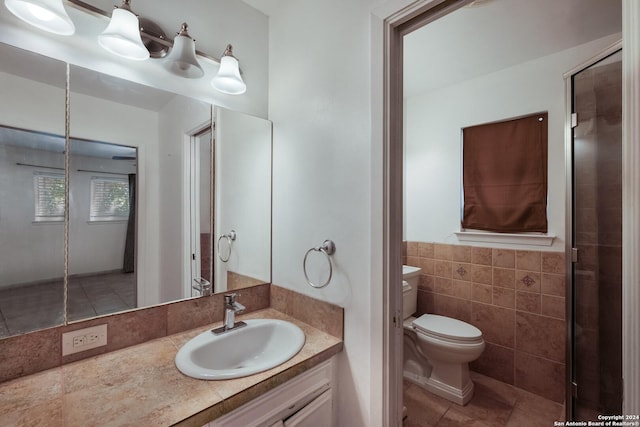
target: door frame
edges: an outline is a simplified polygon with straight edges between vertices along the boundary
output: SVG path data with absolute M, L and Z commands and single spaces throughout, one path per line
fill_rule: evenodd
M 199 266 L 199 249 L 194 250 L 192 240 L 194 232 L 194 228 L 199 229 L 199 210 L 193 211 L 194 200 L 199 200 L 199 188 L 195 188 L 192 184 L 199 175 L 198 149 L 199 145 L 198 142 L 202 135 L 211 132 L 211 149 L 212 153 L 214 149 L 213 142 L 213 122 L 208 122 L 195 128 L 184 134 L 183 139 L 183 174 L 182 237 L 182 255 L 182 275 L 183 279 L 182 288 L 183 299 L 192 297 L 192 286 L 194 277 L 193 272 L 193 262 L 192 253 L 196 255 L 195 263 Z M 213 203 L 210 206 L 210 230 L 213 225 Z M 212 173 L 214 167 L 212 163 L 210 173 Z M 212 192 L 213 190 L 213 177 L 212 179 Z
M 433 20 L 438 11 L 450 12 L 470 2 L 462 0 L 393 0 L 373 9 L 371 13 L 371 35 L 372 55 L 371 59 L 372 121 L 372 240 L 381 243 L 371 249 L 372 304 L 371 327 L 372 346 L 380 345 L 383 352 L 373 354 L 371 362 L 372 379 L 382 373 L 380 388 L 372 387 L 371 400 L 371 419 L 381 419 L 384 426 L 399 426 L 401 422 L 402 389 L 401 350 L 394 319 L 401 310 L 402 298 L 400 287 L 392 285 L 401 279 L 402 239 L 402 122 L 403 115 L 402 94 L 402 33 L 425 24 L 421 19 Z M 621 0 L 624 44 L 623 55 L 623 346 L 623 411 L 627 414 L 640 414 L 640 309 L 640 262 L 640 239 L 634 238 L 640 234 L 640 168 L 640 136 L 640 3 L 635 0 Z M 379 306 L 382 310 L 382 317 L 376 312 Z
M 573 346 L 574 326 L 574 307 L 573 303 L 574 283 L 573 271 L 574 263 L 571 255 L 574 248 L 573 241 L 574 216 L 573 207 L 573 196 L 574 192 L 573 183 L 574 158 L 573 151 L 573 125 L 572 121 L 573 105 L 573 86 L 572 81 L 574 76 L 602 60 L 622 49 L 622 40 L 619 40 L 579 65 L 564 73 L 563 77 L 565 81 L 565 159 L 566 187 L 565 228 L 566 232 L 565 247 L 565 287 L 566 291 L 565 300 L 566 306 L 565 310 L 566 326 L 566 346 L 565 375 L 566 380 L 565 401 L 565 415 L 567 420 L 573 420 L 574 412 L 573 397 L 573 388 L 572 383 L 575 375 L 573 363 L 575 354 Z

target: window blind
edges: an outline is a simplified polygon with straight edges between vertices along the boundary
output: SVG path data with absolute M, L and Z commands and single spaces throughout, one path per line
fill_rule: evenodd
M 475 229 L 499 232 L 547 232 L 547 219 L 546 215 L 547 203 L 547 113 L 540 113 L 521 118 L 470 127 L 463 129 L 463 180 L 464 202 L 462 228 Z
M 65 182 L 64 175 L 60 174 L 52 174 L 38 173 L 34 175 L 34 182 L 35 208 L 34 221 L 38 222 L 59 221 L 64 221 L 65 211 Z
M 129 210 L 129 185 L 127 179 L 120 178 L 92 177 L 91 184 L 90 221 L 117 221 L 128 220 Z

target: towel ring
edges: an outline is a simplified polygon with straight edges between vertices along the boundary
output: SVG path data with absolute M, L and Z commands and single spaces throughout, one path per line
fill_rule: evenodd
M 312 248 L 308 250 L 305 254 L 303 261 L 303 270 L 306 282 L 313 288 L 323 288 L 327 286 L 330 282 L 332 278 L 333 270 L 332 262 L 331 257 L 335 252 L 335 243 L 330 240 L 325 240 L 321 246 Z M 315 284 L 309 279 L 306 267 L 307 260 L 308 256 L 311 252 L 319 252 L 323 253 L 326 257 L 328 261 L 329 265 L 329 276 L 327 280 L 321 285 Z
M 236 237 L 236 233 L 234 230 L 230 230 L 229 234 L 224 234 L 219 237 L 217 241 L 217 245 L 218 257 L 222 262 L 228 262 L 230 258 L 231 254 L 232 246 L 232 242 L 235 241 Z M 226 258 L 221 256 L 220 243 L 223 238 L 226 239 L 228 247 L 228 254 Z

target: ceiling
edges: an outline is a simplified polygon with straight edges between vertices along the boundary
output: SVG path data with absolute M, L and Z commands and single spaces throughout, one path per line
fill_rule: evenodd
M 488 0 L 464 7 L 411 33 L 404 38 L 404 92 L 407 97 L 467 80 L 561 51 L 605 36 L 621 32 L 621 0 Z
M 9 127 L 0 126 L 0 146 L 11 146 L 35 150 L 45 151 L 63 154 L 65 149 L 65 137 L 63 136 Z M 136 158 L 137 148 L 125 146 L 95 141 L 88 141 L 79 139 L 71 138 L 71 152 L 73 156 L 98 157 L 96 158 L 112 159 L 116 157 Z

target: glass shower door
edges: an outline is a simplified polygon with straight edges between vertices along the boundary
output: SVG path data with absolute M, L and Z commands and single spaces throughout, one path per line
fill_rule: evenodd
M 570 365 L 573 386 L 572 411 L 574 420 L 597 420 L 597 414 L 622 414 L 622 174 L 622 81 L 621 52 L 620 50 L 572 76 L 573 114 L 573 186 L 572 190 L 573 212 L 572 246 L 577 249 L 577 259 L 573 261 L 571 293 L 573 307 L 572 326 L 572 359 Z

